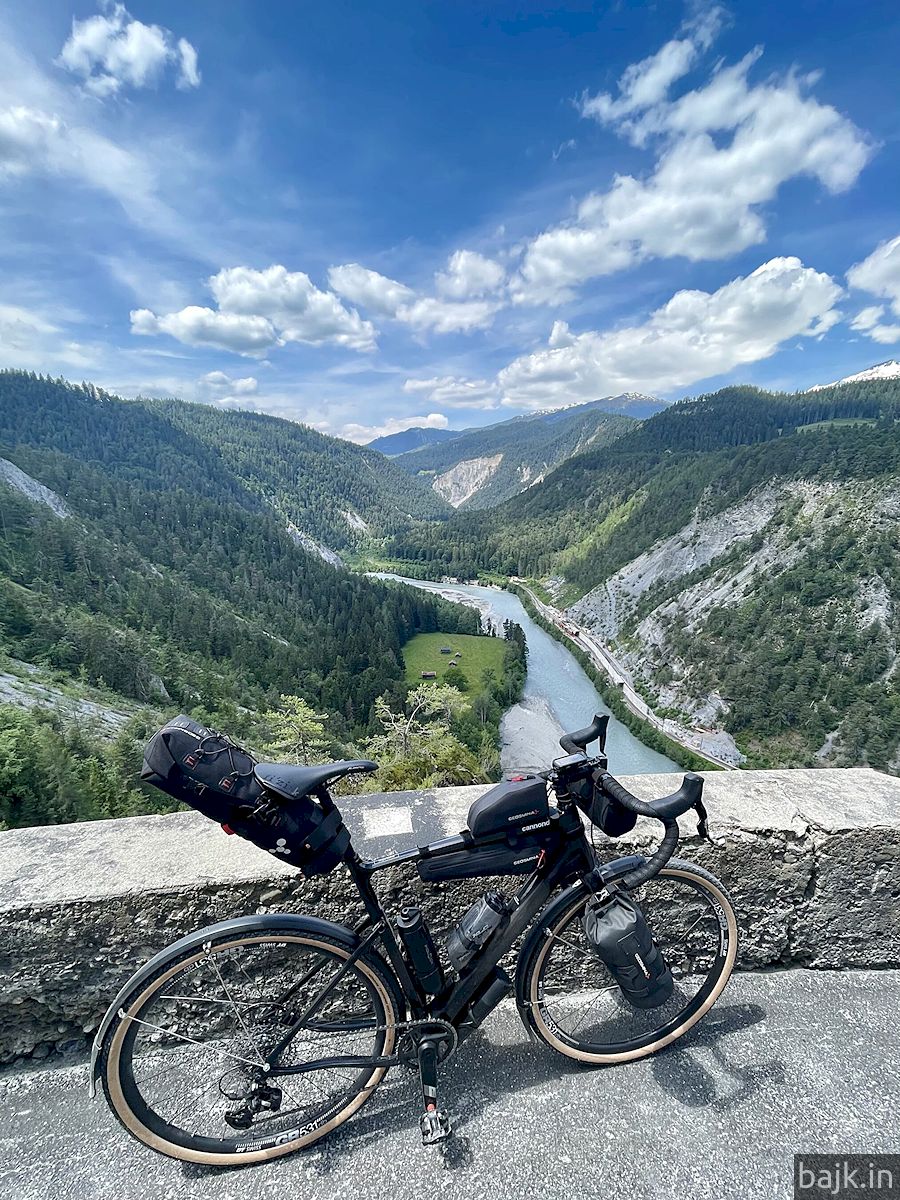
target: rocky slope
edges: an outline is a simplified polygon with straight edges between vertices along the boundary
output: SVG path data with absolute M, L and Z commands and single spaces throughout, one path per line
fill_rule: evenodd
M 634 686 L 659 710 L 677 714 L 693 725 L 722 731 L 735 726 L 736 706 L 746 703 L 745 696 L 736 700 L 724 686 L 720 651 L 723 629 L 734 624 L 737 610 L 770 600 L 774 585 L 794 572 L 809 575 L 809 565 L 832 558 L 834 537 L 849 535 L 859 548 L 893 544 L 900 512 L 900 480 L 892 479 L 876 486 L 826 481 L 772 481 L 723 511 L 709 511 L 705 496 L 686 525 L 629 562 L 571 606 L 569 616 L 594 632 L 610 647 Z M 880 668 L 871 683 L 894 689 L 899 638 L 894 581 L 888 572 L 880 573 L 863 553 L 859 561 L 839 563 L 840 593 L 823 597 L 835 639 L 867 639 L 880 655 Z M 840 711 L 815 750 L 814 761 L 834 765 L 856 760 L 851 741 L 842 727 L 848 716 Z M 784 651 L 773 634 L 770 650 L 773 658 Z M 813 708 L 821 698 L 813 690 L 807 701 Z M 805 630 L 797 623 L 798 647 Z M 896 751 L 889 765 L 898 766 Z
M 464 460 L 457 463 L 447 471 L 435 477 L 433 484 L 434 490 L 444 499 L 455 508 L 461 507 L 491 480 L 503 460 L 503 453 Z
M 399 455 L 394 461 L 406 471 L 430 484 L 436 493 L 456 508 L 490 508 L 534 486 L 562 462 L 589 448 L 607 446 L 635 425 L 632 414 L 648 415 L 664 406 L 650 397 L 622 396 L 547 412 L 530 413 L 495 425 L 463 431 L 452 438 Z

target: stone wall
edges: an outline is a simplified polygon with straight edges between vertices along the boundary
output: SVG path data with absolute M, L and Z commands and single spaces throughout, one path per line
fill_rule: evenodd
M 303 911 L 351 924 L 361 912 L 343 870 L 311 881 L 193 812 L 3 832 L 0 841 L 0 1062 L 78 1049 L 87 1043 L 110 999 L 132 971 L 165 944 L 212 921 L 254 912 Z M 820 968 L 900 966 L 900 780 L 867 769 L 708 773 L 705 793 L 715 845 L 697 840 L 693 813 L 683 817 L 681 855 L 705 865 L 722 879 L 733 896 L 742 936 L 741 963 L 745 969 L 797 965 Z M 468 807 L 484 788 L 455 788 L 436 791 L 347 798 L 340 803 L 360 853 L 376 856 L 462 829 Z M 446 929 L 488 884 L 483 879 L 455 884 L 422 884 L 411 867 L 396 867 L 380 875 L 382 895 L 392 904 L 409 897 L 421 902 L 435 931 Z M 675 790 L 681 776 L 647 775 L 622 780 L 645 800 Z M 653 845 L 652 824 L 641 822 L 633 835 L 609 848 L 609 856 Z

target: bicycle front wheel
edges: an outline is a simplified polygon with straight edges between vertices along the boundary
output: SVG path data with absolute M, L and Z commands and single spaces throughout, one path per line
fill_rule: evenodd
M 105 1095 L 116 1117 L 133 1136 L 156 1151 L 178 1159 L 210 1165 L 234 1165 L 271 1159 L 311 1144 L 344 1122 L 365 1103 L 386 1073 L 386 1065 L 336 1063 L 288 1075 L 274 1069 L 348 1058 L 375 1059 L 394 1053 L 397 1023 L 402 1019 L 396 986 L 381 958 L 368 952 L 348 966 L 351 951 L 340 939 L 319 933 L 280 929 L 274 920 L 272 929 L 221 935 L 164 963 L 150 980 L 142 982 L 122 1007 L 102 1049 L 101 1066 Z M 271 1054 L 299 1020 L 303 1021 L 279 1056 Z M 328 995 L 307 1019 L 303 1017 L 328 983 Z
M 591 896 L 585 889 L 547 915 L 540 946 L 527 964 L 524 990 L 528 1005 L 526 1016 L 536 1035 L 562 1054 L 585 1063 L 608 1064 L 640 1059 L 674 1042 L 699 1021 L 718 999 L 732 972 L 737 950 L 737 926 L 733 909 L 722 884 L 700 866 L 673 858 L 659 874 L 633 893 L 673 974 L 675 985 L 673 994 L 658 1008 L 638 1009 L 631 1006 L 587 939 L 581 921 Z

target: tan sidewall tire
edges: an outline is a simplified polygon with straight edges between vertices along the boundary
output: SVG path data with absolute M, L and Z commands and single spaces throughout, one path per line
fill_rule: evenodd
M 659 877 L 686 878 L 699 882 L 703 890 L 707 891 L 724 912 L 728 931 L 728 947 L 724 968 L 711 994 L 696 1012 L 681 1025 L 659 1040 L 636 1050 L 613 1053 L 590 1053 L 577 1050 L 561 1041 L 545 1023 L 538 997 L 538 987 L 542 966 L 553 941 L 548 937 L 538 953 L 529 980 L 529 1008 L 539 1036 L 554 1049 L 568 1057 L 581 1062 L 596 1064 L 612 1064 L 633 1061 L 653 1054 L 681 1037 L 703 1018 L 719 997 L 727 984 L 733 969 L 737 951 L 738 937 L 736 918 L 728 897 L 711 877 L 689 869 L 674 868 L 662 870 Z M 562 916 L 554 927 L 554 931 L 571 918 L 573 912 L 586 901 L 582 896 Z
M 120 1062 L 122 1047 L 130 1021 L 120 1020 L 114 1030 L 104 1065 L 104 1082 L 107 1098 L 117 1118 L 135 1138 L 158 1152 L 179 1160 L 216 1166 L 235 1166 L 265 1161 L 291 1153 L 315 1142 L 347 1120 L 369 1099 L 387 1071 L 387 1067 L 376 1067 L 361 1091 L 339 1112 L 324 1125 L 290 1142 L 254 1151 L 213 1153 L 190 1149 L 168 1141 L 147 1128 L 135 1115 L 127 1103 L 120 1082 Z M 372 968 L 363 957 L 356 960 L 355 966 L 373 986 L 384 1007 L 387 1026 L 383 1054 L 387 1056 L 393 1052 L 395 1032 L 392 1027 L 400 1019 L 393 996 L 378 971 Z M 275 935 L 239 938 L 215 945 L 217 951 L 235 946 L 257 944 L 272 940 L 301 944 L 328 951 L 346 960 L 351 953 L 340 945 L 310 937 L 279 933 Z M 125 1010 L 128 1015 L 136 1013 L 155 990 L 168 979 L 205 955 L 201 949 L 197 954 L 181 959 L 167 971 L 158 976 L 131 1001 Z

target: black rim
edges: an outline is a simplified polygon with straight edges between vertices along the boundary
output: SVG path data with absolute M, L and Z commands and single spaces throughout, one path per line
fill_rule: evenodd
M 625 1054 L 643 1049 L 671 1035 L 688 1022 L 706 1002 L 722 975 L 728 956 L 730 933 L 726 913 L 701 877 L 663 872 L 634 893 L 675 978 L 675 993 L 660 1008 L 638 1009 L 628 1004 L 611 975 L 590 948 L 581 925 L 581 917 L 591 895 L 579 898 L 547 935 L 552 944 L 541 962 L 537 993 L 542 1021 L 560 1042 L 584 1054 Z
M 117 1066 L 124 1099 L 135 1118 L 154 1135 L 185 1149 L 211 1153 L 246 1153 L 293 1142 L 328 1124 L 370 1086 L 374 1066 L 330 1068 L 285 1076 L 266 1071 L 266 1048 L 279 1040 L 303 1003 L 346 963 L 338 951 L 284 934 L 231 939 L 190 954 L 176 973 L 155 987 L 127 1025 Z M 292 1066 L 314 1059 L 355 1054 L 376 1058 L 383 1053 L 389 1016 L 373 982 L 354 965 L 347 971 L 314 1019 L 296 1034 L 281 1056 L 278 1066 Z M 306 976 L 304 988 L 296 989 L 296 979 Z

